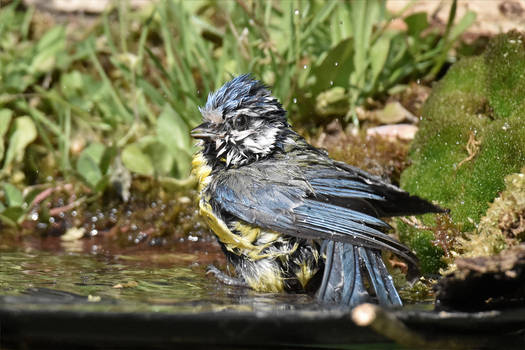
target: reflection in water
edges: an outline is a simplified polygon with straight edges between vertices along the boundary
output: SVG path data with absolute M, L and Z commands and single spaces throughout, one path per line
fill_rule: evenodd
M 65 309 L 102 311 L 181 312 L 179 313 L 231 310 L 268 313 L 288 310 L 317 308 L 311 297 L 306 295 L 282 294 L 259 294 L 247 289 L 222 285 L 213 278 L 206 275 L 203 266 L 192 266 L 198 257 L 191 254 L 180 254 L 168 253 L 145 256 L 140 254 L 111 256 L 69 252 L 54 253 L 39 251 L 29 253 L 23 252 L 3 251 L 0 256 L 0 302 L 4 301 L 12 305 L 39 307 Z

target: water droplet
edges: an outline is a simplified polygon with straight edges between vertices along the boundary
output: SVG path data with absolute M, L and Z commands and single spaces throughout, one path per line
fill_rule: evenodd
M 305 65 L 303 67 L 304 69 L 308 69 L 306 68 L 309 66 Z
M 336 61 L 334 64 L 335 67 L 336 65 L 336 67 L 340 64 Z
M 333 86 L 334 84 L 334 82 L 332 81 L 330 81 L 330 86 Z
M 297 103 L 297 98 L 293 98 L 293 103 Z
M 300 13 L 298 9 L 297 8 L 294 12 L 295 15 L 299 15 L 299 13 Z

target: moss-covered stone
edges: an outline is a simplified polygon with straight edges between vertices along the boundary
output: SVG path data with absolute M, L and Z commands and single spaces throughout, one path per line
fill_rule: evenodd
M 453 220 L 466 232 L 472 232 L 486 211 L 488 206 L 505 186 L 504 179 L 506 175 L 518 172 L 525 162 L 525 37 L 516 31 L 493 38 L 482 56 L 464 59 L 453 66 L 442 80 L 436 84 L 423 109 L 423 118 L 409 154 L 412 164 L 402 175 L 401 181 L 402 187 L 412 193 L 436 201 L 442 206 L 450 209 Z M 429 241 L 428 237 L 412 238 L 404 241 L 415 248 Z M 427 258 L 420 255 L 423 262 Z M 435 258 L 435 251 L 430 254 Z
M 423 274 L 434 273 L 440 269 L 445 267 L 445 263 L 442 259 L 444 252 L 442 248 L 435 244 L 435 238 L 432 231 L 417 229 L 401 221 L 397 221 L 397 228 L 400 234 L 400 240 L 409 245 L 419 259 L 419 265 L 420 269 Z

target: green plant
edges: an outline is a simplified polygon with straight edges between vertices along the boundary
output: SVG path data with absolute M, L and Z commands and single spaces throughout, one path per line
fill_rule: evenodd
M 389 21 L 403 14 L 388 14 L 383 1 L 326 2 L 318 0 L 249 2 L 240 0 L 233 2 L 163 0 L 139 10 L 131 10 L 125 1 L 107 9 L 96 24 L 71 34 L 65 25 L 56 25 L 41 31 L 34 30 L 37 20 L 31 7 L 20 12 L 21 1 L 14 1 L 0 10 L 0 179 L 20 187 L 65 179 L 69 182 L 81 181 L 91 195 L 100 196 L 112 184 L 117 183 L 125 193 L 129 193 L 131 174 L 156 179 L 169 188 L 178 188 L 191 185 L 190 160 L 193 150 L 189 130 L 201 121 L 197 106 L 204 105 L 207 94 L 235 75 L 250 72 L 270 86 L 288 110 L 292 121 L 312 125 L 322 122 L 326 115 L 315 112 L 318 98 L 338 105 L 327 114 L 344 115 L 350 120 L 355 106 L 364 102 L 367 97 L 379 97 L 407 79 L 434 77 L 446 61 L 453 43 L 475 17 L 470 12 L 454 27 L 455 2 L 444 35 L 430 28 L 425 14 L 415 14 L 405 18 L 407 30 L 394 30 L 388 27 Z

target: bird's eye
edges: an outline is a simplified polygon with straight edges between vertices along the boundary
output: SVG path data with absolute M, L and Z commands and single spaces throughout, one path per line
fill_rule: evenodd
M 234 128 L 238 130 L 243 130 L 247 128 L 248 124 L 248 119 L 246 115 L 243 115 L 241 114 L 234 119 L 233 124 Z

